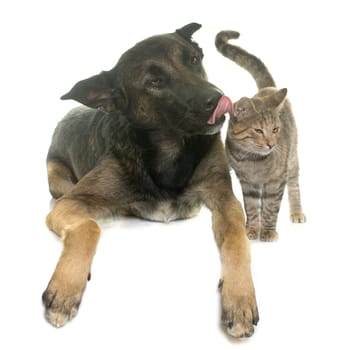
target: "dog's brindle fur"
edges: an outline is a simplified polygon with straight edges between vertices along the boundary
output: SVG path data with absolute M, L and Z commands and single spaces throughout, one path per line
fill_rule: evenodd
M 64 248 L 54 273 L 43 296 L 47 319 L 54 326 L 61 327 L 76 315 L 90 272 L 90 268 L 100 235 L 100 228 L 95 220 L 111 215 L 132 215 L 152 220 L 165 221 L 191 217 L 197 213 L 203 203 L 212 211 L 212 225 L 222 262 L 222 274 L 220 286 L 222 309 L 222 320 L 229 334 L 235 337 L 250 336 L 258 319 L 258 314 L 250 268 L 250 251 L 245 229 L 244 215 L 241 205 L 232 192 L 230 175 L 219 131 L 224 121 L 224 115 L 212 126 L 208 122 L 222 94 L 220 90 L 208 82 L 202 63 L 202 51 L 190 37 L 201 26 L 193 23 L 170 34 L 151 37 L 139 43 L 125 53 L 113 69 L 77 83 L 62 99 L 74 99 L 88 106 L 74 109 L 58 125 L 53 136 L 47 159 L 48 176 L 50 192 L 57 201 L 47 217 L 47 225 L 62 239 Z

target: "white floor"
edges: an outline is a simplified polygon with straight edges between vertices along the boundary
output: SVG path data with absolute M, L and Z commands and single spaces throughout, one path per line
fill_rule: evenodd
M 1 185 L 0 320 L 0 349 L 7 349 L 80 349 L 97 347 L 101 349 L 228 349 L 234 346 L 246 349 L 316 349 L 322 347 L 337 349 L 349 349 L 348 321 L 350 309 L 349 265 L 349 172 L 347 168 L 349 148 L 349 54 L 347 48 L 349 27 L 345 10 L 341 1 L 333 1 L 331 6 L 317 1 L 299 6 L 287 1 L 283 6 L 277 1 L 237 4 L 233 1 L 224 1 L 204 10 L 198 10 L 194 4 L 187 4 L 189 10 L 165 8 L 164 2 L 159 2 L 162 8 L 158 14 L 151 14 L 152 8 L 148 1 L 139 9 L 131 2 L 123 6 L 101 0 L 94 7 L 84 2 L 66 3 L 62 0 L 54 6 L 43 1 L 13 3 L 0 11 L 6 17 L 0 24 L 5 46 L 2 54 L 0 90 L 2 103 L 0 129 Z M 252 242 L 252 266 L 261 320 L 252 338 L 238 341 L 227 338 L 219 326 L 219 300 L 217 285 L 220 274 L 220 261 L 211 230 L 210 214 L 205 208 L 195 219 L 167 224 L 152 223 L 133 219 L 124 219 L 106 224 L 93 265 L 92 276 L 76 319 L 62 329 L 54 329 L 44 320 L 41 296 L 50 278 L 60 253 L 61 244 L 45 226 L 44 219 L 51 205 L 46 183 L 45 158 L 52 131 L 56 123 L 73 104 L 57 99 L 78 80 L 110 68 L 122 52 L 139 40 L 153 34 L 172 31 L 191 21 L 199 21 L 204 27 L 194 36 L 206 53 L 205 62 L 210 80 L 221 88 L 233 99 L 256 93 L 250 76 L 222 57 L 213 49 L 213 38 L 219 29 L 236 29 L 243 33 L 238 44 L 259 56 L 267 63 L 280 87 L 288 87 L 299 129 L 302 197 L 307 223 L 299 226 L 289 223 L 288 206 L 285 196 L 279 219 L 280 240 L 275 244 Z M 240 186 L 234 181 L 235 193 L 240 196 Z M 139 18 L 132 21 L 136 8 Z

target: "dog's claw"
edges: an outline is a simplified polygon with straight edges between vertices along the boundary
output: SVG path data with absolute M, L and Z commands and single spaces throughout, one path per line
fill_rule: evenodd
M 218 290 L 221 291 L 223 286 L 223 279 L 220 279 L 218 285 Z

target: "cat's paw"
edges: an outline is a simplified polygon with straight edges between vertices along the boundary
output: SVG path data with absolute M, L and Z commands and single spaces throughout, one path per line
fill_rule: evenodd
M 304 223 L 306 222 L 306 218 L 304 214 L 300 212 L 301 213 L 293 213 L 290 215 L 290 219 L 292 223 Z
M 249 240 L 257 240 L 259 238 L 259 234 L 258 230 L 250 228 L 247 228 L 247 236 Z
M 270 242 L 279 240 L 278 239 L 278 233 L 274 230 L 262 230 L 261 234 L 260 235 L 260 240 L 266 242 Z

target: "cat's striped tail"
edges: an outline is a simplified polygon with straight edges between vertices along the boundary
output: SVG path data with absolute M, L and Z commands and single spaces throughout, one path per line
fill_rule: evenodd
M 239 47 L 228 43 L 229 39 L 235 39 L 239 38 L 240 34 L 235 31 L 230 31 L 228 30 L 219 32 L 216 36 L 215 43 L 216 47 L 221 54 L 226 57 L 235 62 L 240 66 L 246 70 L 252 75 L 255 80 L 259 90 L 266 87 L 277 87 L 270 73 L 264 63 L 257 57 L 251 54 Z

